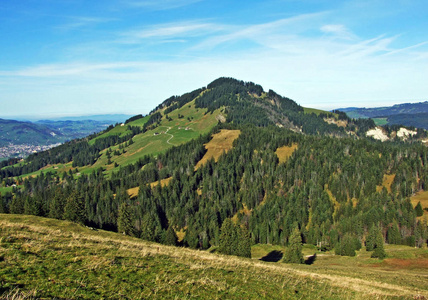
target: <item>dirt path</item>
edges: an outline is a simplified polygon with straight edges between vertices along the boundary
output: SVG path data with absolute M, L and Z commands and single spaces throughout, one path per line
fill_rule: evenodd
M 170 140 L 175 136 L 167 132 L 171 129 L 171 127 L 167 127 L 169 128 L 165 131 L 165 135 L 166 134 L 171 136 L 166 142 L 169 144 L 174 146 L 174 144 L 170 143 Z

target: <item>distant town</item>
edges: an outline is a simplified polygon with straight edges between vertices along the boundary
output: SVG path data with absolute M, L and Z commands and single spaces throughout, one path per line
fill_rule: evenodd
M 0 147 L 0 159 L 9 158 L 24 158 L 33 153 L 34 153 L 47 150 L 57 146 L 61 144 L 59 143 L 54 143 L 56 144 L 44 145 L 39 145 L 23 144 L 17 145 L 13 144 L 9 144 L 9 145 L 4 147 Z

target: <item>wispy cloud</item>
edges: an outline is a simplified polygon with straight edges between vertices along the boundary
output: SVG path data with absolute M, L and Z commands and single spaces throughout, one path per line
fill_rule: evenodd
M 117 19 L 109 18 L 85 17 L 77 17 L 73 16 L 71 17 L 65 17 L 65 19 L 69 21 L 67 22 L 66 22 L 56 27 L 56 28 L 64 31 L 68 31 L 96 25 L 103 23 L 110 22 L 115 20 Z
M 143 8 L 154 10 L 167 10 L 174 9 L 186 6 L 202 1 L 203 0 L 136 0 L 132 1 L 127 1 L 126 3 L 130 6 L 132 7 Z
M 135 30 L 127 32 L 122 34 L 127 42 L 136 42 L 141 40 L 150 39 L 166 39 L 177 38 L 190 37 L 201 36 L 215 32 L 221 30 L 223 26 L 211 23 L 205 22 L 191 21 L 193 22 L 185 22 L 162 24 L 141 29 L 142 30 Z
M 324 25 L 319 29 L 324 33 L 329 34 L 339 38 L 348 39 L 355 39 L 356 37 L 345 25 L 341 24 L 327 24 L 329 25 Z

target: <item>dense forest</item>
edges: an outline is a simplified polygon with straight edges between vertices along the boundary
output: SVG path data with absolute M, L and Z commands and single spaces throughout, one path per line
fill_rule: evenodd
M 419 218 L 408 197 L 417 191 L 428 189 L 428 148 L 419 143 L 380 142 L 346 133 L 348 129 L 324 122 L 324 116 L 303 113 L 303 109 L 293 101 L 270 91 L 266 94 L 260 86 L 223 77 L 204 88 L 180 97 L 171 97 L 153 113 L 142 130 L 155 126 L 162 116 L 160 108 L 179 107 L 194 99 L 197 107 L 209 108 L 207 114 L 223 106 L 227 111 L 227 122 L 218 124 L 210 133 L 154 156 L 144 156 L 134 163 L 121 167 L 107 178 L 101 168 L 89 174 L 77 174 L 72 171 L 58 175 L 42 172 L 39 176 L 18 179 L 23 187 L 0 197 L 0 212 L 36 215 L 75 221 L 93 227 L 112 230 L 166 244 L 178 244 L 177 231 L 186 232 L 180 244 L 193 248 L 206 249 L 213 246 L 228 250 L 226 231 L 244 244 L 235 245 L 231 254 L 248 256 L 248 245 L 255 243 L 287 245 L 293 232 L 297 228 L 303 242 L 316 245 L 322 249 L 337 249 L 338 254 L 353 255 L 341 250 L 349 244 L 353 251 L 370 241 L 370 237 L 380 232 L 385 242 L 420 247 L 428 241 L 427 224 Z M 75 166 L 93 163 L 100 150 L 119 143 L 132 142 L 134 134 L 100 139 L 90 146 L 87 139 L 71 142 L 49 151 L 30 157 L 27 165 L 3 168 L 0 174 L 3 180 L 26 173 L 28 168 L 40 168 L 45 164 L 61 161 L 72 161 Z M 219 130 L 240 130 L 240 134 L 233 144 L 233 149 L 197 168 L 197 164 L 207 151 L 204 146 Z M 288 161 L 280 163 L 276 152 L 278 148 L 298 145 Z M 348 125 L 357 128 L 371 128 L 371 121 L 348 120 Z M 383 184 L 385 174 L 394 177 L 392 184 L 386 188 Z M 131 198 L 126 190 L 139 187 L 138 195 Z M 279 127 L 276 123 L 289 124 L 289 129 Z M 161 179 L 171 178 L 168 184 L 161 184 Z

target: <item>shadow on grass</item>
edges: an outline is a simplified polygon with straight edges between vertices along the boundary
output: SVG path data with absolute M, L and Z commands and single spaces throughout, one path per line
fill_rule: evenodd
M 308 265 L 312 265 L 315 261 L 316 259 L 316 255 L 317 257 L 316 252 L 315 254 L 310 256 L 306 259 L 304 263 Z
M 283 255 L 283 253 L 281 251 L 275 250 L 270 252 L 267 255 L 261 258 L 260 259 L 260 260 L 268 262 L 277 262 L 282 259 Z

